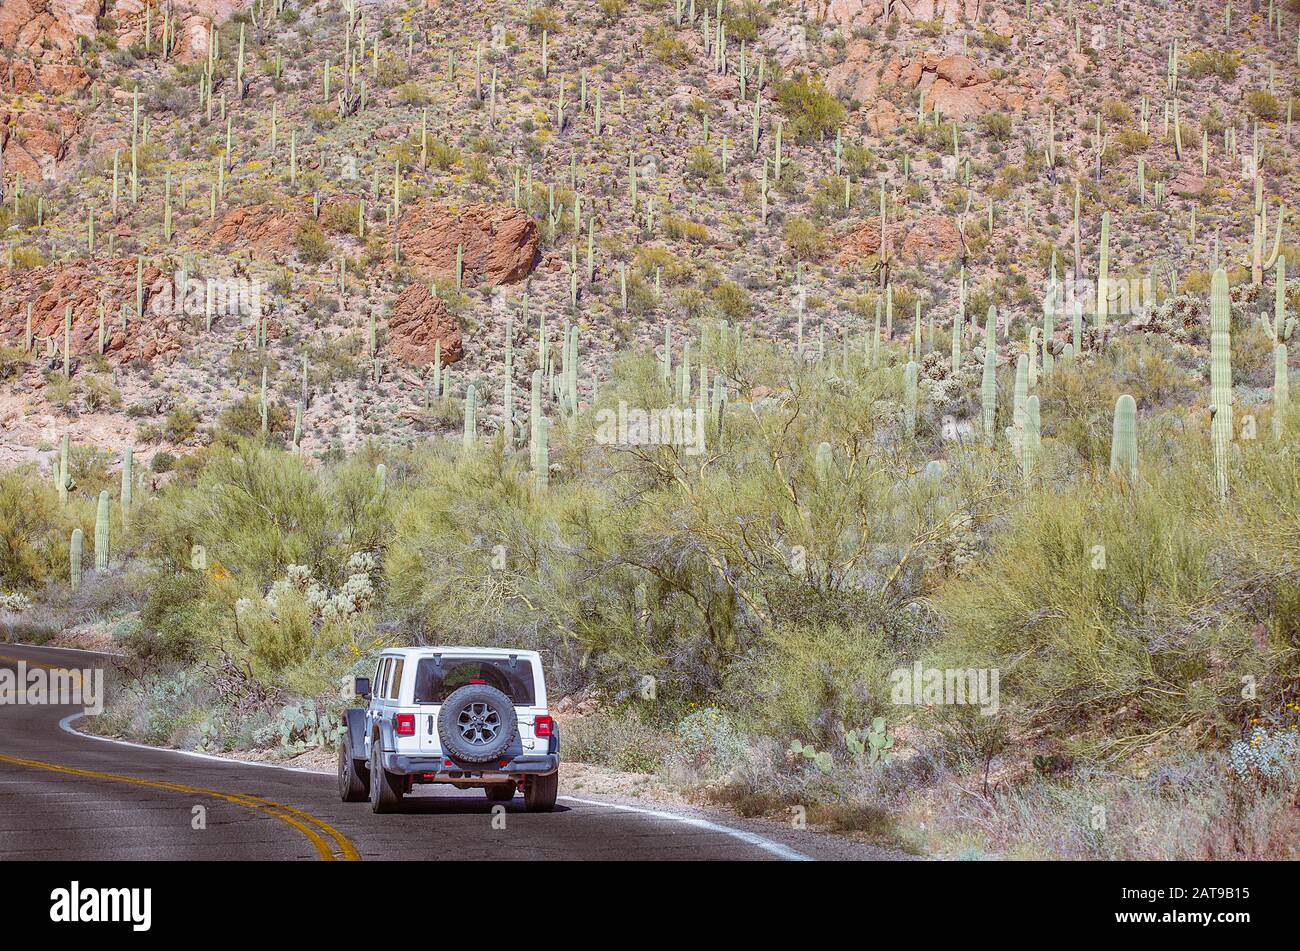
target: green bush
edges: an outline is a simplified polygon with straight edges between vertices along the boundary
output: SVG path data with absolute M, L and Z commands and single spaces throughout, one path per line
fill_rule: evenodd
M 820 140 L 833 133 L 841 126 L 846 117 L 846 110 L 842 103 L 826 89 L 819 78 L 803 72 L 796 72 L 792 78 L 778 83 L 775 90 L 776 107 L 789 122 L 788 131 L 801 141 Z

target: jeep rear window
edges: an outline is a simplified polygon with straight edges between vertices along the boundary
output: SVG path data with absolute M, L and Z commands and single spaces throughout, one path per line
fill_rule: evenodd
M 441 703 L 455 690 L 469 683 L 481 682 L 501 690 L 517 705 L 530 706 L 534 704 L 533 671 L 530 661 L 518 660 L 512 665 L 509 658 L 449 658 L 444 656 L 439 665 L 431 658 L 421 659 L 417 664 L 414 703 Z

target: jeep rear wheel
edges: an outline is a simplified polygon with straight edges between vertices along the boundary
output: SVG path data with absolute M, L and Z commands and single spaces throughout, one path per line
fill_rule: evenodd
M 366 800 L 370 795 L 369 773 L 364 760 L 358 760 L 354 755 L 350 735 L 345 734 L 340 746 L 337 766 L 339 790 L 342 802 L 361 802 Z
M 525 784 L 524 792 L 526 809 L 530 812 L 548 812 L 553 811 L 557 799 L 559 774 L 558 770 L 548 775 L 535 776 L 528 779 Z
M 455 690 L 444 700 L 438 715 L 438 730 L 443 750 L 457 760 L 470 763 L 484 763 L 498 758 L 510 748 L 518 734 L 518 721 L 512 702 L 502 691 L 485 684 L 469 684 Z
M 401 801 L 405 784 L 404 777 L 389 772 L 382 767 L 381 741 L 377 733 L 372 738 L 370 749 L 373 758 L 370 769 L 370 800 L 372 812 L 378 814 L 387 813 L 396 811 Z

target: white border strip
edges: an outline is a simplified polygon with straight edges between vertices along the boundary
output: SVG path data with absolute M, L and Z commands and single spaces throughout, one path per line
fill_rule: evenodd
M 677 822 L 732 837 L 789 861 L 815 861 L 812 857 L 799 852 L 790 847 L 745 830 L 737 829 L 697 817 L 677 815 L 669 812 L 621 804 L 561 795 L 557 799 L 598 807 L 641 814 L 664 820 Z M 108 737 L 103 737 L 78 731 L 70 724 L 86 715 L 82 713 L 74 713 L 60 720 L 59 727 L 69 734 L 86 739 L 155 752 L 167 753 L 231 765 L 254 766 L 319 776 L 329 776 L 327 772 L 278 764 L 241 760 L 199 752 L 151 746 Z
M 48 650 L 90 654 L 98 656 L 125 657 L 125 653 L 115 652 L 107 652 L 81 648 L 52 646 L 53 645 L 34 645 L 16 642 L 12 643 L 0 642 L 0 652 L 9 647 L 36 650 Z
M 662 811 L 615 803 L 590 800 L 561 794 L 557 799 L 583 804 L 642 814 L 661 819 L 674 821 L 733 837 L 771 853 L 783 859 L 791 861 L 815 861 L 812 857 L 799 852 L 788 846 L 768 839 L 755 833 L 726 826 L 698 817 L 684 816 Z
M 167 753 L 229 765 L 254 766 L 281 770 L 318 776 L 331 776 L 327 771 L 288 766 L 280 764 L 241 760 L 194 751 L 163 747 L 159 747 L 81 732 L 72 727 L 71 723 L 85 716 L 84 712 L 72 714 L 59 720 L 59 727 L 69 734 L 86 739 L 155 752 Z

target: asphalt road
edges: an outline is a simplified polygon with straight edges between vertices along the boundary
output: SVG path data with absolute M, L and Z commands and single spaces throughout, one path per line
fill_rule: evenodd
M 216 860 L 504 859 L 765 860 L 812 858 L 899 858 L 906 857 L 775 823 L 720 818 L 710 814 L 569 795 L 562 781 L 560 803 L 552 814 L 525 813 L 520 795 L 506 807 L 503 828 L 494 828 L 491 805 L 480 791 L 441 786 L 419 786 L 398 815 L 373 815 L 366 804 L 341 803 L 334 776 L 192 756 L 180 752 L 124 745 L 77 735 L 60 724 L 82 711 L 68 706 L 0 704 L 0 861 L 44 859 L 150 860 L 173 859 Z M 111 657 L 0 643 L 0 665 L 14 670 L 21 659 L 31 666 L 78 669 L 112 662 Z

